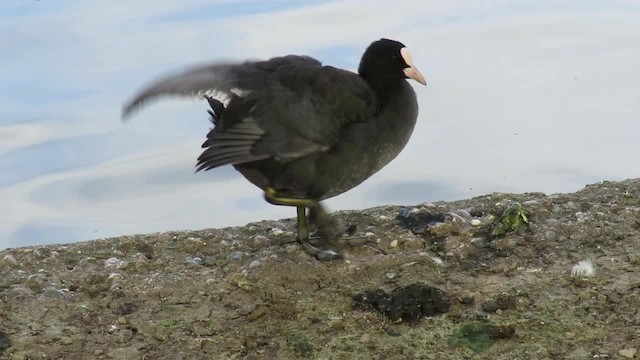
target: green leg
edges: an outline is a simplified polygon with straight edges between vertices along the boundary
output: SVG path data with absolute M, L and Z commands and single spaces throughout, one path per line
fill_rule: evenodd
M 309 239 L 309 232 L 306 215 L 306 207 L 302 206 L 297 206 L 297 214 L 298 230 L 298 234 L 297 236 L 299 241 L 302 241 L 304 239 Z
M 318 201 L 313 199 L 300 199 L 284 197 L 278 194 L 276 190 L 268 186 L 264 193 L 265 200 L 274 205 L 296 206 L 297 210 L 297 214 L 298 230 L 297 239 L 301 244 L 305 252 L 319 259 L 325 259 L 329 260 L 341 257 L 333 250 L 323 250 L 309 243 L 309 232 L 306 212 L 306 208 L 310 208 L 315 209 L 320 208 L 322 213 L 322 219 L 325 220 L 329 218 L 328 214 L 322 209 Z M 322 243 L 328 243 L 327 239 L 323 239 Z

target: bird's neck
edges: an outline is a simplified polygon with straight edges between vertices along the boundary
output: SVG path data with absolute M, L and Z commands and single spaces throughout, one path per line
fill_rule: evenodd
M 364 79 L 368 84 L 382 105 L 386 103 L 401 92 L 404 84 L 407 80 L 395 78 L 384 78 L 376 77 L 368 78 L 363 76 Z

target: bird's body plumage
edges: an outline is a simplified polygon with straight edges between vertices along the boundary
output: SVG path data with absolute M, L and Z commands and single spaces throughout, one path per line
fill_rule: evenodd
M 198 159 L 198 170 L 208 170 L 230 163 L 250 181 L 261 189 L 272 186 L 282 194 L 295 198 L 325 199 L 342 193 L 361 183 L 383 167 L 401 151 L 412 133 L 416 120 L 418 110 L 416 97 L 412 87 L 404 80 L 393 91 L 390 101 L 381 101 L 366 81 L 356 73 L 324 65 L 311 57 L 290 55 L 259 62 L 207 65 L 155 84 L 132 102 L 125 110 L 126 114 L 152 97 L 166 93 L 201 96 L 220 100 L 224 108 L 218 109 L 214 128 L 210 131 L 203 146 L 205 150 Z

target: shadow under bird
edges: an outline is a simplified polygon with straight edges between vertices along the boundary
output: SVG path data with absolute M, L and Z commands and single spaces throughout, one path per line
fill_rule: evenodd
M 264 191 L 265 200 L 273 204 L 297 207 L 297 238 L 306 252 L 319 258 L 329 259 L 340 256 L 330 245 L 343 233 L 319 202 L 345 192 L 360 184 L 387 164 L 401 152 L 412 134 L 418 114 L 418 105 L 414 90 L 406 80 L 412 79 L 426 86 L 426 81 L 414 64 L 410 53 L 402 43 L 387 39 L 380 39 L 370 44 L 363 54 L 357 73 L 321 64 L 318 60 L 307 56 L 288 55 L 264 61 L 250 61 L 238 63 L 217 63 L 190 68 L 180 73 L 162 78 L 143 89 L 124 106 L 122 116 L 123 120 L 150 100 L 167 95 L 203 98 L 209 102 L 213 127 L 203 145 L 205 149 L 198 159 L 197 172 L 230 164 L 252 183 Z M 307 218 L 318 228 L 318 236 L 310 236 Z

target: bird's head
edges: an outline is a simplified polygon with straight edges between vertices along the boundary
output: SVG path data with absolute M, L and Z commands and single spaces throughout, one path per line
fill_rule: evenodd
M 372 81 L 391 82 L 409 78 L 414 80 L 426 86 L 426 80 L 413 63 L 412 57 L 405 45 L 397 41 L 386 39 L 380 39 L 370 44 L 363 55 L 358 70 L 359 74 L 367 81 Z

